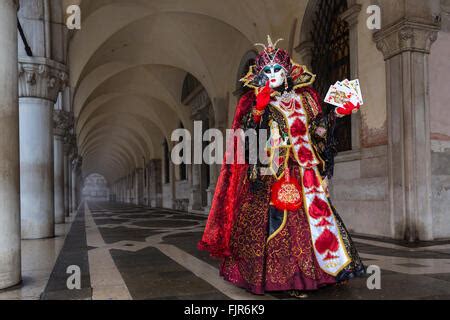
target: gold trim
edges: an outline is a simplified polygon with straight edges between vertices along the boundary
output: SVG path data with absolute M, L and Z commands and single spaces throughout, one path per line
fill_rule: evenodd
M 294 90 L 309 86 L 311 86 L 315 81 L 317 77 L 318 76 L 314 74 L 310 71 L 309 70 L 306 65 L 302 65 L 295 63 L 292 60 L 292 65 L 295 66 L 302 68 L 305 75 L 305 73 L 311 76 L 311 77 L 310 81 L 304 83 L 300 83 L 296 85 L 294 84 L 293 90 L 294 88 Z
M 288 214 L 287 210 L 284 210 L 284 215 L 282 225 L 270 236 L 269 237 L 266 244 L 267 244 L 279 234 L 285 227 L 287 223 L 287 218 Z
M 270 105 L 282 115 L 285 120 L 285 124 L 288 129 L 289 141 L 290 139 L 291 146 L 294 150 L 293 155 L 294 153 L 294 157 L 298 164 L 301 165 L 301 163 L 298 157 L 298 155 L 296 151 L 295 153 L 294 145 L 292 145 L 293 141 L 294 141 L 291 134 L 291 127 L 289 124 L 289 120 L 285 113 L 284 113 L 280 107 L 271 103 Z
M 257 89 L 259 88 L 252 85 L 251 84 L 252 81 L 251 76 L 256 74 L 254 74 L 254 69 L 255 65 L 251 65 L 248 72 L 243 78 L 238 81 L 243 82 L 243 86 L 246 87 L 244 86 L 254 89 L 258 90 Z M 257 93 L 257 91 L 254 92 Z
M 266 110 L 257 110 L 255 109 L 251 112 L 253 112 L 253 115 L 260 116 L 264 115 L 265 111 Z
M 284 162 L 284 168 L 288 167 L 289 163 L 291 148 L 292 150 L 292 145 L 287 145 L 289 146 L 281 146 L 266 148 L 265 150 L 270 152 L 269 160 L 270 164 L 269 168 L 272 173 L 273 176 L 278 180 L 279 180 L 284 177 L 285 174 L 285 170 L 282 170 L 282 172 L 279 176 L 278 174 L 280 167 L 276 172 L 273 168 L 273 162 L 275 154 L 272 150 L 277 149 L 285 148 L 287 149 Z

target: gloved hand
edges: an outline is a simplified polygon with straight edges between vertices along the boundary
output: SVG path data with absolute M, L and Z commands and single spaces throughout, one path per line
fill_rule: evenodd
M 350 115 L 353 113 L 355 113 L 359 110 L 361 106 L 359 103 L 356 105 L 355 105 L 349 101 L 342 106 L 338 107 L 335 109 L 335 113 L 340 117 L 342 117 Z
M 253 113 L 255 123 L 259 123 L 263 114 L 265 110 L 269 104 L 271 99 L 271 93 L 272 89 L 270 87 L 268 81 L 264 89 L 257 95 L 256 100 L 256 104 Z

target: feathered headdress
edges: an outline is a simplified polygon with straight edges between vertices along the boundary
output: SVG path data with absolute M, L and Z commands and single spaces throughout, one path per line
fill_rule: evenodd
M 279 38 L 274 44 L 269 34 L 267 38 L 268 43 L 267 45 L 260 43 L 254 45 L 263 47 L 263 51 L 259 53 L 255 60 L 255 65 L 251 66 L 248 74 L 240 80 L 245 86 L 256 89 L 257 89 L 265 85 L 258 82 L 258 77 L 266 66 L 271 65 L 278 64 L 283 67 L 292 79 L 295 89 L 313 84 L 316 76 L 307 70 L 306 66 L 299 65 L 293 62 L 288 52 L 282 49 L 276 47 L 279 42 L 284 40 Z

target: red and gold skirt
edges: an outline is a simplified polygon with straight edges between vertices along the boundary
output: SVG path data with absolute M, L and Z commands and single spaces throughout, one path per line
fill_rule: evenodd
M 233 228 L 230 243 L 231 256 L 224 259 L 220 271 L 222 277 L 228 281 L 255 294 L 263 294 L 267 292 L 296 290 L 303 291 L 317 290 L 321 287 L 336 283 L 336 278 L 324 272 L 319 266 L 315 255 L 307 216 L 302 208 L 294 211 L 280 211 L 271 205 L 271 191 L 275 180 L 271 177 L 267 177 L 257 183 L 246 181 L 239 200 L 240 204 Z

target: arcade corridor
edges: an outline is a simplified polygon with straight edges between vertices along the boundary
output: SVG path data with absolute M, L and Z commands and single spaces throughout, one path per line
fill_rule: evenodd
M 241 81 L 257 64 L 259 44 L 271 36 L 293 61 L 299 64 L 298 77 L 306 78 L 304 85 L 323 92 L 320 102 L 325 101 L 326 90 L 338 80 L 358 79 L 365 102 L 358 113 L 333 121 L 331 105 L 316 108 L 318 121 L 321 114 L 324 128 L 337 130 L 326 139 L 334 175 L 329 177 L 329 195 L 351 234 L 365 264 L 381 268 L 380 289 L 368 289 L 367 277 L 311 293 L 307 299 L 450 299 L 450 118 L 448 112 L 450 73 L 450 0 L 377 0 L 319 0 L 0 0 L 0 300 L 72 299 L 76 300 L 219 299 L 292 299 L 288 293 L 254 296 L 224 281 L 219 275 L 220 263 L 196 249 L 222 181 L 220 164 L 211 160 L 220 152 L 210 152 L 211 131 L 224 138 L 233 124 L 238 104 L 248 92 Z M 194 150 L 179 150 L 177 144 L 191 140 Z M 284 89 L 288 94 L 289 82 L 285 73 Z M 186 161 L 176 162 L 174 153 Z M 366 23 L 375 17 L 379 24 Z M 187 136 L 176 136 L 181 129 Z

